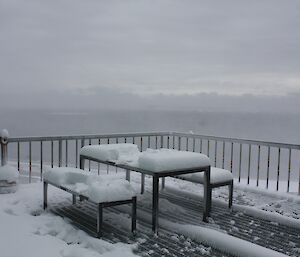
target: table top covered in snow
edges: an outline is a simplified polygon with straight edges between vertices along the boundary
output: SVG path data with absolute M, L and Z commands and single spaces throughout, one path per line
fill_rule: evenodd
M 148 149 L 143 152 L 139 152 L 137 145 L 128 143 L 124 144 L 94 145 L 84 146 L 79 153 L 82 158 L 92 160 L 126 169 L 135 171 L 150 175 L 157 174 L 160 176 L 164 176 L 177 175 L 205 171 L 210 165 L 210 159 L 205 155 L 200 153 L 181 151 L 170 149 Z

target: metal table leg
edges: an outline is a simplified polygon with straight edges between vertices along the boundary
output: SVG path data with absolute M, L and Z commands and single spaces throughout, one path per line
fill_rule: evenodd
M 126 169 L 126 180 L 130 182 L 130 171 Z
M 158 222 L 159 204 L 159 177 L 155 175 L 153 175 L 153 187 L 152 204 L 152 230 L 156 235 L 158 232 Z
M 145 174 L 141 174 L 141 194 L 144 194 L 145 188 Z
M 203 220 L 203 221 L 207 222 L 207 217 L 211 216 L 210 215 L 211 208 L 212 194 L 212 189 L 210 185 L 210 166 L 209 169 L 205 171 L 204 178 L 204 200 L 203 198 L 204 203 Z
M 80 169 L 84 170 L 85 159 L 81 156 L 80 157 Z
M 47 203 L 47 195 L 48 183 L 44 181 L 43 184 L 43 197 L 44 195 L 43 204 L 43 209 L 46 209 L 48 204 Z

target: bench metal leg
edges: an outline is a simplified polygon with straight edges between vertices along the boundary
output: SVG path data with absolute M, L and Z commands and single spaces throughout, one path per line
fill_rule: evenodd
M 133 197 L 132 200 L 132 233 L 135 234 L 136 232 L 136 219 L 137 203 L 137 197 Z
M 141 174 L 141 194 L 143 194 L 145 190 L 145 174 Z
M 43 209 L 45 210 L 47 207 L 47 194 L 48 184 L 49 183 L 45 182 L 43 184 L 43 200 L 44 198 L 43 203 Z
M 128 170 L 126 170 L 126 180 L 130 182 L 130 171 Z
M 159 177 L 155 176 L 153 176 L 153 187 L 152 204 L 152 230 L 156 235 L 158 232 L 158 222 L 159 204 Z
M 76 204 L 76 195 L 73 194 L 72 197 L 72 203 L 73 205 Z
M 103 214 L 103 209 L 101 204 L 98 204 L 97 217 L 97 235 L 99 239 L 102 235 L 102 230 Z
M 161 187 L 162 185 L 161 189 L 164 189 L 165 187 L 165 176 L 164 178 L 163 176 L 162 181 Z
M 232 208 L 233 198 L 233 181 L 231 181 L 231 182 L 228 187 L 229 187 L 229 206 L 228 204 L 229 208 Z

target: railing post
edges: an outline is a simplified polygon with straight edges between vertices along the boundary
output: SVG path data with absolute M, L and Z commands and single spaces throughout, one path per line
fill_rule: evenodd
M 58 149 L 58 166 L 61 167 L 62 165 L 62 140 L 59 140 L 58 143 L 59 144 Z
M 3 129 L 0 134 L 1 150 L 1 166 L 3 166 L 7 164 L 7 157 L 8 159 L 7 150 L 8 140 L 9 134 L 7 130 L 5 129 Z

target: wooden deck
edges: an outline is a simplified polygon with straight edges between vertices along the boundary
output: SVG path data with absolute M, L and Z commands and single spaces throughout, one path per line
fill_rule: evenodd
M 167 188 L 160 193 L 160 198 L 173 206 L 177 206 L 184 211 L 184 215 L 175 211 L 161 208 L 159 219 L 166 220 L 177 223 L 204 226 L 221 231 L 233 236 L 291 256 L 300 256 L 294 249 L 300 248 L 300 230 L 295 228 L 281 225 L 245 214 L 236 210 L 231 211 L 215 203 L 213 205 L 210 223 L 208 224 L 202 222 L 202 206 L 201 199 L 197 200 L 189 198 L 184 192 L 173 190 L 175 189 Z M 137 213 L 138 221 L 138 233 L 134 238 L 130 232 L 130 206 L 122 206 L 104 209 L 104 224 L 103 239 L 112 242 L 135 243 L 134 251 L 141 256 L 216 256 L 232 256 L 232 255 L 199 243 L 179 234 L 178 231 L 167 229 L 162 225 L 160 228 L 158 237 L 154 235 L 151 230 L 151 225 L 149 217 L 151 214 L 151 203 L 144 200 L 151 199 L 149 191 L 143 197 L 143 201 L 138 201 L 138 209 Z M 90 203 L 81 202 L 73 206 L 71 200 L 63 203 L 57 199 L 52 199 L 50 206 L 51 211 L 63 217 L 70 219 L 71 223 L 93 236 L 96 236 L 96 206 Z

